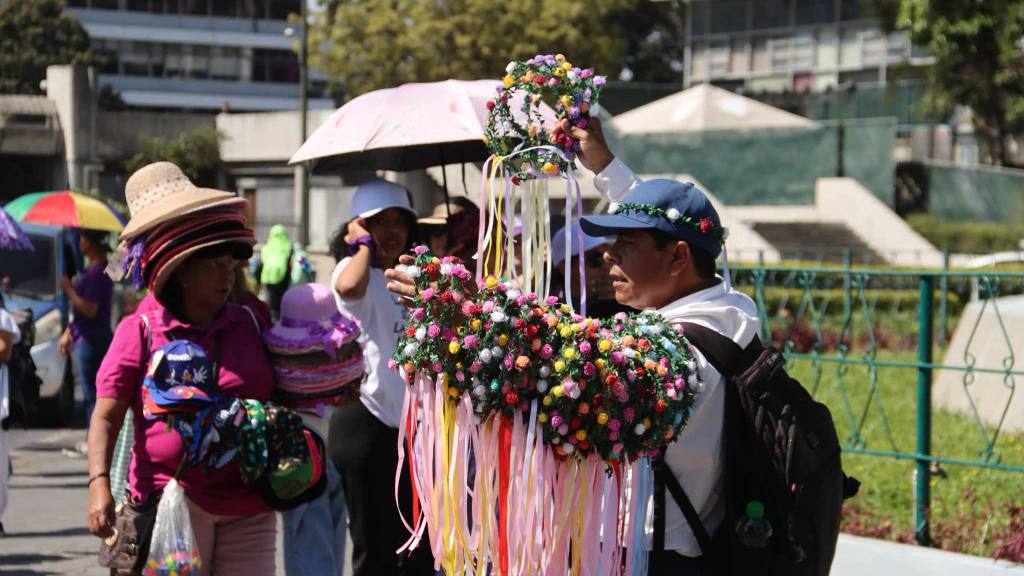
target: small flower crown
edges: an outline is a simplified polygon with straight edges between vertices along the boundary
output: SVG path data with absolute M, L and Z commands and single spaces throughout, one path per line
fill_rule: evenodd
M 700 233 L 718 236 L 720 242 L 724 244 L 728 236 L 728 229 L 715 223 L 711 218 L 705 217 L 698 220 L 688 216 L 684 215 L 674 208 L 666 210 L 650 204 L 632 203 L 622 203 L 611 202 L 608 212 L 612 214 L 621 214 L 639 213 L 654 217 L 666 219 L 674 224 L 682 223 L 690 226 Z

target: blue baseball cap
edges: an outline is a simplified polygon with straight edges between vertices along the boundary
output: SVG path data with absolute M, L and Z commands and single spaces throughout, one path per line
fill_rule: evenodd
M 145 379 L 145 383 L 156 401 L 162 405 L 177 402 L 208 401 L 218 392 L 214 363 L 200 346 L 190 340 L 175 340 L 164 345 L 152 355 Z
M 608 239 L 602 236 L 593 236 L 583 233 L 583 241 L 582 250 L 579 250 L 580 223 L 573 223 L 568 227 L 573 231 L 570 235 L 570 258 L 580 253 L 585 253 L 603 244 L 608 243 Z M 561 227 L 552 238 L 551 247 L 551 262 L 555 266 L 566 260 L 566 250 L 565 241 L 566 227 Z
M 653 179 L 640 183 L 622 203 L 612 202 L 607 215 L 586 216 L 580 221 L 584 232 L 592 236 L 613 236 L 625 230 L 658 230 L 706 251 L 716 258 L 720 255 L 727 232 L 722 226 L 719 215 L 705 194 L 691 183 L 683 183 L 667 179 Z
M 384 180 L 372 180 L 359 186 L 353 196 L 351 206 L 351 218 L 369 218 L 389 208 L 398 208 L 407 212 L 415 218 L 418 216 L 411 206 L 408 190 L 400 185 Z

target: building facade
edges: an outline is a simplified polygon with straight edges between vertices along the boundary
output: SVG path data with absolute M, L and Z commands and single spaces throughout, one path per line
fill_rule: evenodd
M 886 33 L 870 8 L 870 0 L 687 0 L 686 5 L 686 34 L 684 66 L 684 83 L 686 87 L 707 82 L 732 89 L 754 92 L 817 92 L 844 85 L 867 82 L 885 83 L 895 67 L 923 65 L 929 62 L 924 53 L 912 45 L 904 32 Z
M 300 0 L 67 0 L 68 11 L 76 15 L 90 34 L 93 50 L 105 56 L 100 72 L 100 84 L 117 92 L 128 106 L 156 109 L 222 110 L 239 111 L 281 110 L 298 108 L 299 88 L 299 63 L 293 48 L 295 39 L 289 32 L 288 16 L 300 10 Z M 330 99 L 314 98 L 309 101 L 312 108 L 333 107 Z

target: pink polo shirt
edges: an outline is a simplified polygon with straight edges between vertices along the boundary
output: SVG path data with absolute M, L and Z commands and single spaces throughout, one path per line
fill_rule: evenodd
M 215 320 L 203 329 L 180 322 L 149 295 L 140 304 L 136 312 L 121 321 L 97 375 L 97 396 L 130 401 L 133 409 L 135 440 L 129 472 L 129 487 L 133 496 L 144 499 L 154 490 L 162 488 L 173 475 L 184 453 L 179 434 L 160 420 L 149 421 L 143 417 L 141 389 L 150 353 L 145 350 L 146 333 L 141 314 L 148 318 L 151 329 L 151 350 L 155 351 L 173 339 L 189 339 L 201 346 L 213 357 L 219 337 L 220 352 L 219 387 L 228 394 L 265 401 L 270 398 L 274 384 L 274 374 L 260 334 L 249 312 L 243 307 L 228 303 Z M 185 468 L 179 480 L 191 500 L 211 514 L 232 516 L 251 515 L 268 511 L 254 487 L 244 483 L 238 466 L 234 462 L 218 470 L 207 472 L 204 465 Z

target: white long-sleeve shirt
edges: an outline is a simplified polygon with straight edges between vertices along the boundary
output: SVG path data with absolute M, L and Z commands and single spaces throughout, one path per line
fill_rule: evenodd
M 696 399 L 690 419 L 675 441 L 666 448 L 665 463 L 679 481 L 710 535 L 714 534 L 724 520 L 723 488 L 723 431 L 725 387 L 725 378 L 695 349 L 697 364 L 703 387 Z M 746 295 L 726 287 L 723 281 L 714 286 L 678 299 L 657 311 L 669 322 L 690 322 L 704 326 L 724 335 L 743 347 L 747 346 L 759 332 L 760 322 L 755 303 Z M 698 557 L 703 553 L 687 521 L 670 495 L 666 499 L 665 522 L 665 548 L 690 557 Z M 622 202 L 643 181 L 616 157 L 595 179 L 595 186 L 612 201 Z M 652 527 L 652 520 L 649 516 L 645 525 Z

